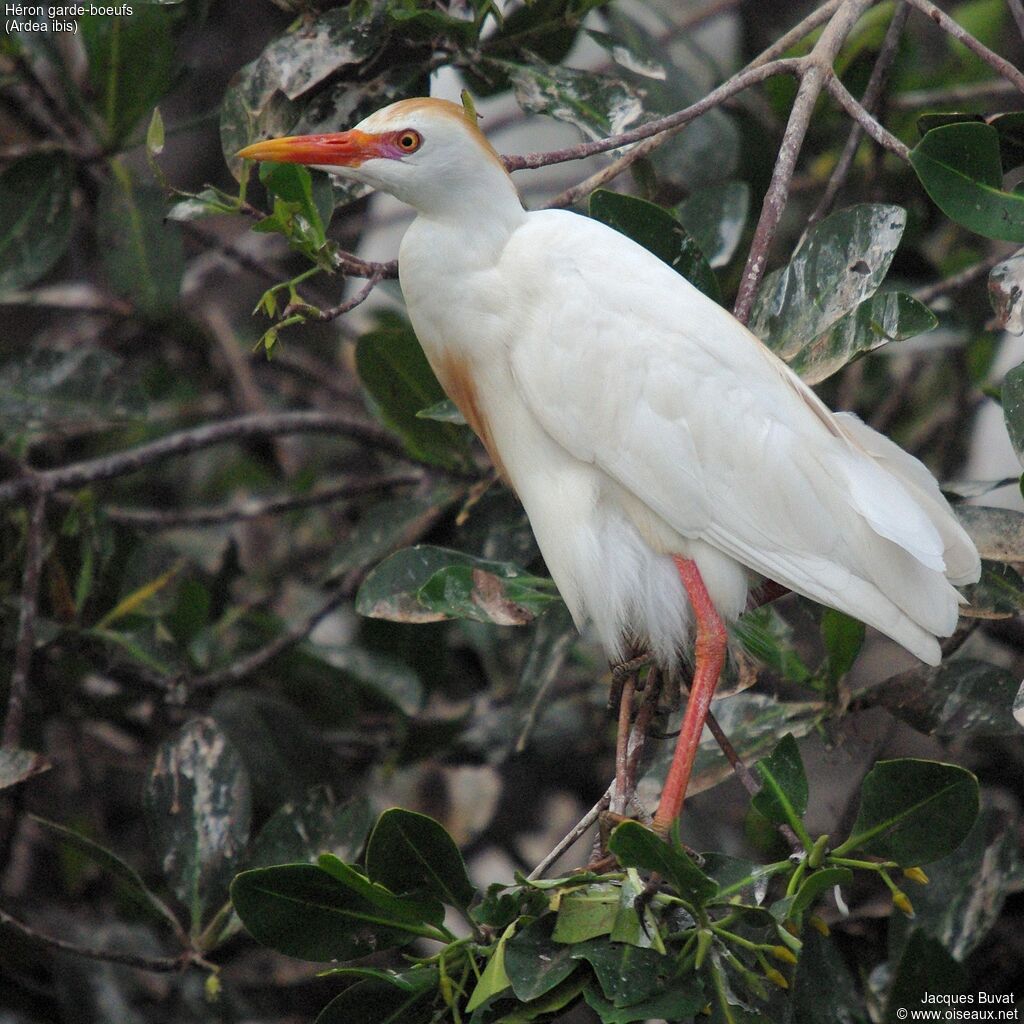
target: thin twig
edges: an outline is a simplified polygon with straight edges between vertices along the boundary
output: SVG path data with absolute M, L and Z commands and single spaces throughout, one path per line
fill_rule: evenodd
M 334 307 L 324 310 L 317 309 L 301 302 L 290 303 L 283 311 L 282 316 L 286 317 L 294 313 L 300 313 L 306 320 L 320 322 L 329 322 L 359 306 L 365 301 L 382 278 L 381 274 L 375 273 L 370 275 L 364 286 L 353 296 L 344 302 Z
M 527 877 L 528 882 L 542 877 L 549 867 L 574 845 L 596 822 L 602 813 L 608 806 L 615 787 L 613 782 L 604 794 L 587 813 L 553 849 L 544 857 Z
M 44 484 L 30 475 L 29 480 L 33 492 L 29 511 L 20 599 L 20 612 L 14 662 L 2 739 L 2 746 L 17 747 L 20 743 L 33 653 L 39 586 L 43 557 L 45 517 L 48 491 Z
M 761 786 L 744 762 L 713 714 L 709 711 L 706 720 L 706 724 L 735 773 L 749 794 L 754 797 L 760 790 Z M 790 827 L 785 824 L 780 824 L 777 828 L 787 841 L 794 852 L 803 852 L 804 846 Z
M 904 0 L 900 0 L 892 17 L 861 100 L 861 106 L 867 114 L 873 114 L 881 98 L 892 66 L 898 53 L 900 39 L 910 11 Z M 845 183 L 851 169 L 864 132 L 863 126 L 855 119 L 843 151 L 832 173 L 819 203 L 808 219 L 808 227 L 825 217 L 837 195 Z
M 828 75 L 826 82 L 826 89 L 853 120 L 856 127 L 860 127 L 876 142 L 885 149 L 895 154 L 905 161 L 909 160 L 909 148 L 880 124 L 846 88 L 836 76 Z
M 189 951 L 177 957 L 151 957 L 133 953 L 127 953 L 80 946 L 62 939 L 39 932 L 0 909 L 0 925 L 17 932 L 29 941 L 81 957 L 162 973 L 176 972 L 182 970 L 190 964 L 200 962 L 199 955 Z
M 576 185 L 569 188 L 545 204 L 546 208 L 558 208 L 573 205 L 622 173 L 630 166 L 667 141 L 690 122 L 722 103 L 740 91 L 776 75 L 797 73 L 802 64 L 799 58 L 778 61 L 747 69 L 730 79 L 703 99 L 670 117 L 675 120 L 671 127 L 643 140 L 610 164 Z
M 745 69 L 732 77 L 699 101 L 684 109 L 646 123 L 628 131 L 601 139 L 556 150 L 519 155 L 503 156 L 503 162 L 509 171 L 538 168 L 552 164 L 581 159 L 623 147 L 681 127 L 752 85 L 779 74 L 798 72 L 804 58 L 788 58 Z
M 962 44 L 1005 79 L 1013 84 L 1019 92 L 1024 93 L 1024 74 L 1011 63 L 990 49 L 929 0 L 905 0 L 928 17 L 946 33 Z
M 260 518 L 267 515 L 277 515 L 305 508 L 330 504 L 340 500 L 396 487 L 420 483 L 423 479 L 423 473 L 409 472 L 342 480 L 307 494 L 281 496 L 265 499 L 250 498 L 240 504 L 168 511 L 146 508 L 114 507 L 104 509 L 104 516 L 112 522 L 138 527 L 161 530 L 165 529 L 210 527 Z
M 997 265 L 1008 257 L 1009 250 L 993 254 L 946 279 L 918 289 L 911 293 L 912 297 L 922 303 L 926 304 L 943 295 L 956 290 L 986 275 Z
M 404 450 L 390 433 L 364 420 L 347 414 L 305 411 L 237 417 L 174 433 L 153 442 L 109 456 L 88 460 L 49 470 L 37 471 L 35 477 L 40 484 L 50 489 L 69 489 L 130 474 L 169 457 L 183 455 L 224 443 L 289 433 L 318 433 L 346 435 L 393 456 L 406 458 Z M 0 484 L 0 504 L 18 499 L 33 489 L 33 478 L 23 476 Z
M 950 87 L 903 92 L 891 97 L 889 101 L 893 109 L 912 109 L 931 106 L 952 107 L 985 99 L 1016 95 L 1017 91 L 1013 84 L 1003 79 L 991 79 L 991 80 Z
M 834 75 L 832 64 L 845 39 L 865 10 L 871 6 L 872 0 L 845 0 L 831 19 L 803 65 L 801 81 L 784 134 L 770 184 L 764 199 L 761 212 L 739 288 L 734 313 L 741 322 L 746 323 L 766 268 L 769 250 L 788 199 L 790 184 L 816 102 L 829 77 Z
M 778 58 L 787 52 L 798 42 L 810 34 L 830 19 L 846 0 L 830 0 L 811 12 L 801 21 L 763 51 L 750 63 L 749 67 L 755 67 Z

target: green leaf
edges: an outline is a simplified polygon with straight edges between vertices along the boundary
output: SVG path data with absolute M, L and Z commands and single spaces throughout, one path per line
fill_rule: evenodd
M 53 765 L 40 754 L 31 751 L 9 746 L 0 746 L 0 790 L 15 786 L 38 774 L 49 770 Z
M 928 132 L 910 153 L 910 161 L 919 179 L 931 198 L 947 217 L 972 231 L 990 238 L 1024 243 L 1024 196 L 1002 190 L 1002 170 L 998 132 L 990 125 L 978 123 L 958 123 L 940 127 Z
M 1024 578 L 1010 565 L 983 560 L 980 582 L 960 588 L 968 603 L 960 607 L 960 614 L 965 617 L 987 619 L 1011 618 L 1024 610 Z
M 362 850 L 373 822 L 373 816 L 369 803 L 361 797 L 340 804 L 328 787 L 318 786 L 310 790 L 303 802 L 288 802 L 279 807 L 258 832 L 246 852 L 243 866 L 251 868 L 306 861 L 314 864 L 321 853 L 330 852 L 343 861 L 355 861 Z
M 404 989 L 379 979 L 366 979 L 348 988 L 329 1003 L 316 1018 L 314 1024 L 352 1024 L 357 1021 L 367 1024 L 424 1024 L 431 1019 L 431 1006 L 436 996 L 437 971 L 421 973 L 432 975 L 432 984 L 425 983 L 412 989 Z
M 36 824 L 53 834 L 57 841 L 89 859 L 124 884 L 138 902 L 147 906 L 177 929 L 178 925 L 177 919 L 167 905 L 147 887 L 138 872 L 112 851 L 74 830 L 30 813 L 30 817 Z
M 955 852 L 928 867 L 928 885 L 914 887 L 912 894 L 915 916 L 913 921 L 894 914 L 889 923 L 890 958 L 894 959 L 913 929 L 920 928 L 939 941 L 957 961 L 964 961 L 991 931 L 999 919 L 1005 900 L 1024 883 L 1024 873 L 1019 850 L 1020 819 L 1016 809 L 1006 809 L 994 804 L 984 808 L 965 839 Z
M 175 63 L 173 28 L 174 15 L 155 6 L 145 6 L 135 11 L 131 17 L 114 17 L 104 14 L 91 14 L 78 18 L 78 25 L 89 63 L 90 98 L 106 129 L 107 141 L 116 144 L 126 140 L 140 120 L 149 113 L 173 83 Z
M 1001 394 L 1004 421 L 1013 447 L 1019 461 L 1024 467 L 1024 363 L 1007 372 L 1003 380 Z
M 165 144 L 165 128 L 162 116 L 158 107 L 154 107 L 147 130 L 146 139 L 146 146 L 147 152 L 151 157 L 160 155 L 163 151 Z
M 965 769 L 954 765 L 908 758 L 877 763 L 862 782 L 860 809 L 849 839 L 833 850 L 833 855 L 859 850 L 893 860 L 903 867 L 922 865 L 941 858 L 956 849 L 971 828 L 978 814 L 979 802 L 977 778 Z
M 72 180 L 70 164 L 64 157 L 50 155 L 35 155 L 11 162 L 0 175 L 0 295 L 32 284 L 49 271 L 66 250 L 72 226 Z
M 695 242 L 712 269 L 726 266 L 732 258 L 740 242 L 749 213 L 750 187 L 746 182 L 728 182 L 699 189 L 678 205 L 675 212 L 679 221 Z
M 381 1 L 363 4 L 351 4 L 296 21 L 285 34 L 275 36 L 258 58 L 242 68 L 232 79 L 221 106 L 221 142 L 225 158 L 235 178 L 241 178 L 242 162 L 235 156 L 240 149 L 263 138 L 317 130 L 299 121 L 303 111 L 324 104 L 327 83 L 334 78 L 352 96 L 361 92 L 344 73 L 374 57 L 388 41 L 389 27 Z M 375 97 L 362 96 L 363 108 L 337 112 L 329 131 L 353 124 L 390 98 L 379 94 Z
M 384 949 L 402 946 L 431 931 L 418 911 L 418 904 L 393 897 L 385 909 L 319 867 L 306 864 L 294 864 L 248 870 L 237 875 L 231 886 L 231 898 L 236 911 L 249 932 L 258 942 L 289 956 L 312 961 L 348 960 Z
M 802 819 L 806 811 L 808 799 L 808 784 L 796 740 L 789 732 L 779 742 L 770 756 L 757 763 L 755 769 L 763 784 L 763 788 L 752 800 L 752 806 L 765 817 L 778 824 L 789 824 L 800 832 L 804 831 Z
M 377 822 L 367 843 L 366 866 L 369 877 L 397 892 L 425 892 L 465 911 L 477 892 L 468 877 L 463 859 L 453 839 L 438 822 L 427 816 L 398 808 L 383 812 Z
M 502 625 L 519 625 L 530 621 L 558 599 L 553 583 L 549 580 L 530 576 L 514 565 L 478 559 L 462 553 L 425 545 L 419 545 L 397 552 L 374 569 L 360 587 L 355 604 L 357 614 L 401 622 L 432 622 L 452 618 L 463 618 Z
M 546 915 L 539 918 L 520 931 L 507 943 L 505 951 L 505 968 L 515 996 L 524 1002 L 536 999 L 553 989 L 577 970 L 579 962 L 572 957 L 573 947 L 557 943 L 552 938 L 554 915 Z
M 515 931 L 516 925 L 514 921 L 506 927 L 489 958 L 465 1008 L 467 1013 L 471 1013 L 489 999 L 508 989 L 511 983 L 505 968 L 505 946 Z
M 1002 667 L 969 658 L 958 658 L 935 667 L 924 666 L 893 677 L 863 694 L 865 701 L 883 706 L 921 732 L 946 737 L 971 736 L 1020 736 L 1022 730 L 1012 715 L 1012 705 L 1020 683 L 1018 677 Z
M 579 996 L 588 981 L 580 973 L 564 981 L 537 999 L 528 1002 L 502 1015 L 500 1024 L 531 1024 L 539 1019 L 550 1020 L 550 1015 L 563 1009 Z
M 417 412 L 435 405 L 446 397 L 431 369 L 410 325 L 405 319 L 394 313 L 379 317 L 378 326 L 360 338 L 356 348 L 356 362 L 358 373 L 381 420 L 399 434 L 410 453 L 418 459 L 447 467 L 465 467 L 468 456 L 468 431 L 453 424 L 418 418 Z
M 939 942 L 921 931 L 915 931 L 907 942 L 888 993 L 883 1020 L 885 1024 L 901 1024 L 909 1008 L 918 1008 L 926 1005 L 926 996 L 959 995 L 967 991 L 967 977 L 964 968 L 952 958 Z M 940 1008 L 938 1016 L 943 1016 Z
M 304 219 L 302 230 L 303 237 L 314 247 L 323 246 L 326 241 L 325 230 L 326 222 L 314 200 L 312 173 L 305 166 L 285 163 L 262 163 L 258 177 L 271 195 L 295 207 L 295 214 Z
M 1019 250 L 997 265 L 989 272 L 988 289 L 989 298 L 995 314 L 995 327 L 1019 336 L 1024 333 L 1024 250 Z M 1015 449 L 1020 455 L 1020 449 L 1015 446 L 1020 437 L 1014 437 Z
M 643 949 L 627 943 L 612 942 L 602 937 L 572 947 L 572 958 L 586 960 L 592 967 L 600 985 L 603 995 L 617 1007 L 629 1006 L 647 1000 L 669 988 L 677 975 L 678 967 L 675 957 L 663 955 L 652 949 Z
M 638 822 L 628 821 L 616 827 L 609 840 L 608 849 L 625 866 L 656 872 L 669 882 L 680 896 L 696 904 L 702 904 L 714 897 L 718 890 L 717 884 L 701 870 L 691 858 L 679 847 L 663 840 L 652 831 Z
M 612 941 L 618 943 L 626 943 L 643 948 L 651 948 L 662 954 L 667 953 L 659 927 L 657 918 L 645 893 L 645 884 L 635 869 L 629 868 L 619 888 L 617 911 L 609 934 Z
M 864 1000 L 835 940 L 820 936 L 812 927 L 804 930 L 802 938 L 804 944 L 791 984 L 790 1006 L 791 1012 L 791 1024 L 869 1024 L 870 1020 Z
M 861 204 L 835 212 L 810 229 L 787 266 L 766 275 L 751 314 L 750 329 L 787 362 L 814 343 L 840 320 L 873 295 L 885 277 L 901 239 L 906 221 L 906 213 L 901 207 L 884 204 Z
M 616 229 L 646 248 L 675 270 L 706 295 L 720 303 L 721 295 L 717 280 L 707 261 L 694 240 L 678 220 L 659 206 L 641 199 L 605 190 L 598 190 L 591 195 L 589 208 L 590 216 Z
M 419 538 L 429 524 L 438 518 L 441 512 L 460 498 L 462 490 L 447 484 L 439 484 L 432 487 L 429 492 L 380 501 L 362 516 L 344 542 L 335 549 L 329 559 L 328 579 L 334 579 L 353 570 L 365 568 Z
M 797 919 L 804 911 L 809 910 L 822 893 L 837 886 L 850 884 L 853 880 L 853 872 L 847 868 L 824 868 L 813 872 L 806 877 L 797 892 L 790 909 L 790 916 Z
M 699 977 L 694 973 L 683 978 L 678 979 L 671 986 L 641 1001 L 625 1006 L 618 1006 L 606 997 L 599 988 L 591 985 L 584 990 L 584 997 L 587 1003 L 599 1016 L 603 1024 L 629 1024 L 633 1022 L 654 1019 L 674 1021 L 693 1020 L 707 1000 Z
M 619 911 L 620 897 L 618 889 L 602 884 L 594 884 L 566 893 L 560 900 L 555 928 L 552 937 L 556 942 L 570 944 L 581 942 L 598 936 L 611 934 Z
M 446 398 L 425 409 L 420 410 L 416 414 L 417 418 L 433 420 L 445 423 L 452 423 L 458 425 L 466 425 L 466 419 L 452 400 Z
M 839 681 L 852 667 L 864 642 L 865 632 L 864 624 L 848 615 L 833 609 L 825 609 L 822 614 L 821 631 L 827 657 L 827 674 L 830 682 L 834 687 Z
M 934 329 L 938 323 L 937 317 L 925 306 L 907 294 L 894 292 L 880 292 L 865 300 L 787 360 L 790 366 L 808 384 L 820 383 L 856 358 L 891 342 L 899 342 Z
M 190 221 L 216 215 L 237 213 L 237 203 L 218 190 L 211 187 L 202 190 L 194 195 L 182 199 L 172 205 L 166 213 L 166 219 L 173 221 Z
M 417 671 L 399 659 L 354 647 L 316 643 L 310 639 L 301 648 L 339 672 L 357 686 L 392 705 L 410 718 L 422 711 L 426 697 L 423 685 Z
M 355 867 L 342 861 L 333 854 L 325 853 L 320 855 L 317 862 L 318 866 L 359 896 L 375 906 L 393 920 L 412 923 L 425 922 L 436 925 L 443 921 L 444 910 L 440 902 L 429 896 L 399 896 L 383 885 L 374 881 Z
M 514 87 L 516 101 L 527 114 L 543 114 L 574 125 L 592 140 L 620 133 L 637 123 L 644 111 L 641 95 L 619 77 L 564 67 L 533 60 L 527 64 L 496 62 L 499 69 L 508 75 Z
M 155 317 L 166 316 L 177 304 L 184 261 L 182 247 L 177 225 L 164 223 L 164 202 L 158 190 L 134 185 L 126 170 L 117 169 L 101 192 L 97 214 L 97 227 L 104 268 L 113 290 L 128 299 L 143 313 Z
M 169 883 L 189 913 L 193 937 L 201 932 L 206 908 L 222 904 L 230 877 L 248 838 L 251 809 L 249 781 L 240 756 L 210 718 L 197 718 L 189 722 L 178 734 L 158 749 L 144 792 L 144 806 L 150 836 Z

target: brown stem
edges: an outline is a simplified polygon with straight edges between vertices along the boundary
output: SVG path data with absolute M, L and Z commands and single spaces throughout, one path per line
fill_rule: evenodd
M 303 411 L 243 416 L 177 432 L 150 443 L 109 456 L 88 460 L 49 470 L 37 471 L 34 478 L 47 489 L 65 489 L 78 487 L 132 473 L 169 457 L 183 455 L 228 442 L 291 433 L 318 433 L 347 435 L 393 456 L 405 458 L 404 450 L 391 434 L 369 422 L 347 414 Z M 18 499 L 33 489 L 33 478 L 24 476 L 0 484 L 0 504 Z
M 294 511 L 299 509 L 329 504 L 344 499 L 395 487 L 420 483 L 424 477 L 419 471 L 341 480 L 333 484 L 324 486 L 309 494 L 282 496 L 260 500 L 250 499 L 237 505 L 165 511 L 147 508 L 113 507 L 105 509 L 105 517 L 113 522 L 150 529 L 165 529 L 210 527 Z
M 576 843 L 596 822 L 604 810 L 608 807 L 614 788 L 614 783 L 590 810 L 550 852 L 544 857 L 526 878 L 531 881 L 542 877 L 549 867 Z
M 872 0 L 844 0 L 830 20 L 802 67 L 801 80 L 782 141 L 770 184 L 764 199 L 761 213 L 739 288 L 733 314 L 744 324 L 749 318 L 758 289 L 766 268 L 769 250 L 787 202 L 791 181 L 816 102 L 829 77 L 834 75 L 832 64 L 842 44 L 860 16 L 871 6 Z
M 916 290 L 911 293 L 912 297 L 926 304 L 943 295 L 956 290 L 986 275 L 999 263 L 1006 259 L 1009 254 L 1008 250 L 993 254 L 946 279 Z
M 880 124 L 849 92 L 836 76 L 829 75 L 826 82 L 826 89 L 854 121 L 856 127 L 863 129 L 872 139 L 885 149 L 895 154 L 905 161 L 909 160 L 909 148 Z
M 636 685 L 636 675 L 631 675 L 625 681 L 620 697 L 616 743 L 616 753 L 615 790 L 610 810 L 620 814 L 625 813 L 629 797 L 627 778 L 628 771 L 630 728 L 634 690 Z
M 1024 93 L 1024 74 L 1007 60 L 988 48 L 969 32 L 928 0 L 905 0 L 912 6 L 927 16 L 940 28 L 967 48 L 1004 78 L 1015 86 L 1018 91 Z
M 987 81 L 948 87 L 900 93 L 890 98 L 890 105 L 896 109 L 911 109 L 930 106 L 948 107 L 990 98 L 995 99 L 1016 93 L 1015 85 L 1003 79 L 993 79 Z
M 29 512 L 20 599 L 21 604 L 13 670 L 2 737 L 2 746 L 17 747 L 20 743 L 30 676 L 38 602 L 38 593 L 43 557 L 45 516 L 48 490 L 37 478 L 30 476 L 29 481 L 33 492 Z
M 357 307 L 365 301 L 382 278 L 383 274 L 373 273 L 369 277 L 365 285 L 353 296 L 348 300 L 334 307 L 324 310 L 317 310 L 303 303 L 291 303 L 284 310 L 282 316 L 286 317 L 296 312 L 300 312 L 307 320 L 321 322 L 328 322 L 333 320 Z
M 201 962 L 199 956 L 190 951 L 177 957 L 150 957 L 132 953 L 127 953 L 80 946 L 62 939 L 39 932 L 0 909 L 0 925 L 15 931 L 31 942 L 81 957 L 163 973 L 180 971 L 193 962 Z
M 904 0 L 900 0 L 892 17 L 860 104 L 867 115 L 873 113 L 881 99 L 890 71 L 898 52 L 899 44 L 910 10 Z M 864 132 L 863 126 L 856 119 L 842 153 L 831 175 L 819 204 L 808 219 L 808 227 L 825 217 L 837 195 L 845 183 L 851 169 Z

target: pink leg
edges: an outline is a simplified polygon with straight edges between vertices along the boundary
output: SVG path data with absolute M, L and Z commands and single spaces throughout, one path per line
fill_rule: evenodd
M 695 667 L 687 707 L 671 765 L 665 782 L 653 827 L 659 834 L 666 835 L 681 812 L 692 768 L 712 697 L 725 662 L 727 637 L 726 629 L 711 600 L 695 561 L 672 556 L 693 608 L 696 622 Z

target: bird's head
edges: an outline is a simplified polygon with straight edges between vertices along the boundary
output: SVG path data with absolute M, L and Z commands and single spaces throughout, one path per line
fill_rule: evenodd
M 472 115 L 457 104 L 441 99 L 423 98 L 398 101 L 371 114 L 351 130 L 334 133 L 283 137 L 256 143 L 240 151 L 239 156 L 251 160 L 297 163 L 363 182 L 390 193 L 426 214 L 443 213 L 453 207 L 507 202 L 511 194 L 520 209 L 518 195 L 497 153 L 479 130 Z

